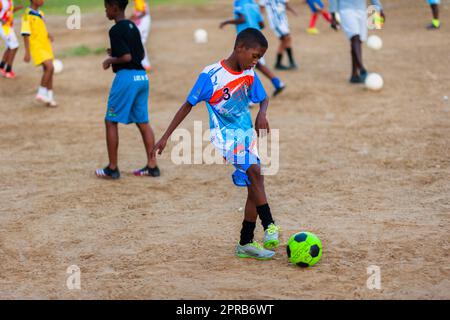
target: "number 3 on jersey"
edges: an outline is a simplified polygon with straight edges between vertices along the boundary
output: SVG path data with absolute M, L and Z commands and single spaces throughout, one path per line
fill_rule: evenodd
M 224 95 L 223 97 L 225 101 L 228 101 L 231 97 L 229 88 L 224 88 L 223 91 Z

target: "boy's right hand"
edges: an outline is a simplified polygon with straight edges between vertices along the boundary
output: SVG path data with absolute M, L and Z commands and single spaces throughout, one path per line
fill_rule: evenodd
M 166 146 L 167 142 L 167 139 L 163 138 L 161 138 L 155 145 L 152 151 L 152 155 L 153 159 L 156 155 L 157 152 L 159 156 L 160 155 L 161 155 Z

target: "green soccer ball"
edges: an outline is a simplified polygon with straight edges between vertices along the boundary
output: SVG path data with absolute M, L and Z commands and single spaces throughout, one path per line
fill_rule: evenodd
M 313 266 L 321 259 L 322 253 L 322 245 L 320 240 L 315 234 L 308 232 L 301 232 L 291 236 L 288 242 L 287 247 L 287 255 L 291 263 L 304 268 Z

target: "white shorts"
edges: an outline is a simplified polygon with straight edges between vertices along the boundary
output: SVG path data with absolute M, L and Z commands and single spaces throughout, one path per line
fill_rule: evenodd
M 287 21 L 276 25 L 273 25 L 272 28 L 277 37 L 280 38 L 284 36 L 286 36 L 290 34 L 290 31 L 288 22 Z
M 19 47 L 19 43 L 17 37 L 13 28 L 11 28 L 9 29 L 9 33 L 6 35 L 3 27 L 0 23 L 0 34 L 6 44 L 6 48 L 9 49 L 13 50 L 18 48 Z
M 142 43 L 145 44 L 148 38 L 151 28 L 151 18 L 149 14 L 147 14 L 138 21 L 137 20 L 136 24 L 141 34 Z
M 359 34 L 361 41 L 365 42 L 367 40 L 368 28 L 368 17 L 366 11 L 358 10 L 346 9 L 340 11 L 341 26 L 348 39 L 350 39 Z

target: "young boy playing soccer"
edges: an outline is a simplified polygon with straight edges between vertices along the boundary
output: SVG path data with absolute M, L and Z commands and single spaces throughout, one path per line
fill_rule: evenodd
M 30 0 L 31 4 L 29 8 L 27 8 L 22 18 L 22 24 L 21 33 L 24 39 L 25 49 L 25 54 L 24 61 L 28 64 L 32 58 L 35 66 L 42 66 L 44 72 L 36 98 L 36 100 L 44 103 L 50 107 L 56 107 L 57 105 L 54 99 L 53 88 L 53 82 L 54 68 L 53 63 L 54 57 L 51 43 L 52 39 L 47 30 L 44 20 L 44 13 L 39 8 L 43 6 L 45 0 Z
M 242 31 L 248 28 L 254 28 L 260 30 L 264 27 L 263 17 L 261 14 L 260 7 L 252 0 L 235 0 L 234 5 L 234 13 L 235 17 L 233 20 L 229 20 L 225 21 L 220 24 L 220 29 L 229 24 L 235 24 L 238 35 Z M 275 96 L 282 92 L 285 88 L 285 86 L 266 66 L 264 58 L 261 58 L 256 67 L 259 71 L 263 73 L 268 79 L 270 79 L 275 89 L 273 96 Z
M 146 47 L 146 43 L 148 39 L 151 27 L 151 19 L 149 7 L 146 0 L 133 0 L 134 2 L 133 14 L 130 20 L 135 23 L 139 30 L 141 35 L 141 39 L 144 47 L 145 56 L 142 62 L 144 69 L 149 73 L 151 69 L 151 65 Z
M 296 64 L 292 49 L 292 36 L 291 38 L 287 15 L 287 11 L 291 11 L 295 15 L 297 15 L 296 11 L 291 7 L 288 0 L 260 0 L 260 6 L 266 10 L 270 25 L 275 34 L 280 40 L 275 67 L 278 70 L 288 70 L 297 69 L 297 64 Z M 290 64 L 289 67 L 282 64 L 284 52 L 286 52 L 288 56 Z
M 115 24 L 109 32 L 111 47 L 108 51 L 109 56 L 103 63 L 104 70 L 111 68 L 116 75 L 110 93 L 105 120 L 107 148 L 109 159 L 109 165 L 103 169 L 96 170 L 96 175 L 101 178 L 114 179 L 120 178 L 120 172 L 118 166 L 118 146 L 119 142 L 118 129 L 118 123 L 126 124 L 135 123 L 140 130 L 147 154 L 147 164 L 144 168 L 134 172 L 134 176 L 150 176 L 155 177 L 159 176 L 160 172 L 156 164 L 156 158 L 151 156 L 154 143 L 154 134 L 149 124 L 148 115 L 149 80 L 141 63 L 144 57 L 144 51 L 139 30 L 133 22 L 125 18 L 125 10 L 128 4 L 128 0 L 105 0 L 106 15 L 109 20 L 114 20 Z
M 6 47 L 4 54 L 0 63 L 0 75 L 8 79 L 14 79 L 16 76 L 12 69 L 14 60 L 19 47 L 19 43 L 14 29 L 14 13 L 22 8 L 21 4 L 15 8 L 13 0 L 0 0 L 0 36 L 4 39 Z
M 235 167 L 236 171 L 232 176 L 235 185 L 247 188 L 248 193 L 240 240 L 236 247 L 236 255 L 243 258 L 270 259 L 274 256 L 275 252 L 271 250 L 279 245 L 278 235 L 279 227 L 274 223 L 268 203 L 264 188 L 264 178 L 261 173 L 260 163 L 256 147 L 257 138 L 254 133 L 251 117 L 248 106 L 250 102 L 260 103 L 260 109 L 255 122 L 256 130 L 268 130 L 269 126 L 266 115 L 268 104 L 268 99 L 265 91 L 254 69 L 258 62 L 264 55 L 268 47 L 267 40 L 259 30 L 248 27 L 237 35 L 233 53 L 226 59 L 209 66 L 203 70 L 187 99 L 176 114 L 165 133 L 155 146 L 153 153 L 162 153 L 170 136 L 191 111 L 193 107 L 204 100 L 210 115 L 211 139 L 212 143 L 224 158 Z M 264 247 L 254 241 L 254 231 L 258 215 L 261 220 L 264 230 Z
M 330 11 L 332 14 L 332 24 L 333 28 L 337 27 L 338 23 L 336 19 L 336 12 L 339 12 L 341 19 L 340 24 L 350 42 L 351 47 L 352 71 L 349 83 L 356 84 L 364 83 L 368 73 L 363 63 L 362 56 L 362 42 L 367 40 L 368 27 L 367 6 L 366 0 L 330 0 Z M 379 0 L 370 0 L 371 4 L 377 7 L 377 9 L 380 13 L 381 18 L 385 21 L 385 16 L 381 4 Z
M 439 12 L 439 8 L 440 0 L 428 0 L 428 4 L 430 5 L 432 13 L 432 17 L 433 17 L 431 24 L 430 23 L 427 27 L 428 30 L 435 30 L 440 28 Z
M 331 25 L 332 19 L 330 13 L 324 9 L 324 5 L 321 0 L 306 0 L 306 1 L 312 12 L 312 16 L 311 17 L 309 26 L 307 30 L 307 33 L 313 35 L 319 34 L 319 30 L 316 28 L 316 24 L 318 17 L 319 13 L 323 16 L 326 21 Z

